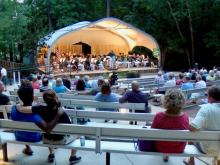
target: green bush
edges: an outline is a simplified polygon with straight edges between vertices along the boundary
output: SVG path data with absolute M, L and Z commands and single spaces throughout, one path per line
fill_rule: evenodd
M 126 78 L 139 78 L 140 77 L 140 73 L 136 72 L 129 72 L 126 74 Z

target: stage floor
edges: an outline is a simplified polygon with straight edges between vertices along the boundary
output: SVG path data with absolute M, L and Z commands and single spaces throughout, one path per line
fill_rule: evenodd
M 81 71 L 75 72 L 77 71 L 71 72 L 58 72 L 60 71 L 53 72 L 54 76 L 57 77 L 65 75 L 70 76 L 77 76 L 75 75 L 81 76 L 88 75 L 93 77 L 96 76 L 102 76 L 113 72 L 114 71 L 118 73 L 123 73 L 124 71 L 124 73 L 132 71 L 137 72 L 141 73 L 139 74 L 152 73 L 157 73 L 159 69 L 160 68 L 146 67 L 139 67 L 135 68 L 122 68 L 115 70 L 106 70 L 108 69 L 103 70 L 87 71 L 89 70 Z M 44 69 L 43 68 L 39 68 L 39 70 L 44 71 Z

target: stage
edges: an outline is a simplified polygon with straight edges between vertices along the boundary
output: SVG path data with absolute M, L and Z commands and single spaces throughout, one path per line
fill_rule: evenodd
M 76 76 L 80 76 L 89 75 L 91 77 L 102 76 L 106 76 L 114 71 L 120 74 L 126 74 L 128 72 L 137 72 L 141 74 L 153 73 L 157 73 L 159 69 L 160 68 L 146 67 L 134 67 L 130 68 L 122 68 L 114 70 L 106 70 L 108 69 L 103 70 L 99 70 L 89 71 L 88 70 L 82 71 L 75 71 L 67 72 L 55 71 L 51 73 L 54 74 L 55 77 L 60 77 L 64 75 L 73 77 Z M 40 67 L 39 70 L 43 72 L 45 71 L 45 69 L 44 67 Z

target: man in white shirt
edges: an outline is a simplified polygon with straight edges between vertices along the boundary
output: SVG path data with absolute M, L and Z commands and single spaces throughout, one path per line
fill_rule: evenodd
M 220 115 L 220 87 L 216 86 L 213 86 L 209 88 L 208 93 L 208 104 L 203 105 L 202 107 L 197 114 L 194 120 L 191 122 L 190 127 L 190 131 L 197 132 L 195 131 L 204 130 L 211 130 L 215 131 L 220 130 L 220 119 L 219 121 Z M 220 148 L 220 143 L 218 142 L 204 142 L 200 143 L 197 143 L 196 145 L 200 151 L 205 153 L 212 154 L 219 154 Z M 192 156 L 188 161 L 183 161 L 186 163 L 184 164 L 195 165 L 194 160 Z M 218 163 L 218 161 L 216 159 L 215 165 L 219 164 Z
M 176 81 L 174 75 L 174 73 L 170 72 L 168 76 L 168 81 L 165 82 L 164 87 L 175 87 L 176 85 Z
M 7 71 L 3 66 L 0 71 L 1 71 L 1 75 L 2 81 L 6 87 L 7 83 Z
M 203 80 L 202 79 L 201 75 L 199 75 L 196 77 L 197 81 L 195 84 L 195 88 L 197 89 L 202 88 L 206 88 L 206 82 Z M 200 97 L 205 95 L 205 93 L 203 92 L 200 92 L 196 93 L 192 93 L 191 98 L 196 99 Z M 196 103 L 196 100 L 195 101 Z

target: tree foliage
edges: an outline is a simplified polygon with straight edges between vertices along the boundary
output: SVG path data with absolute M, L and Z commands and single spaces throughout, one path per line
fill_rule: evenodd
M 155 37 L 159 44 L 161 52 L 161 61 L 163 66 L 168 69 L 181 69 L 191 67 L 196 61 L 201 65 L 208 66 L 207 59 L 214 65 L 220 65 L 217 63 L 220 56 L 220 1 L 216 0 L 149 0 L 111 0 L 111 16 L 121 19 L 139 28 Z M 4 59 L 6 54 L 11 54 L 16 53 L 16 44 L 20 43 L 24 44 L 24 54 L 31 52 L 35 53 L 37 42 L 44 36 L 58 29 L 80 21 L 93 21 L 105 17 L 106 13 L 106 0 L 26 0 L 21 5 L 14 0 L 0 0 L 0 54 Z

